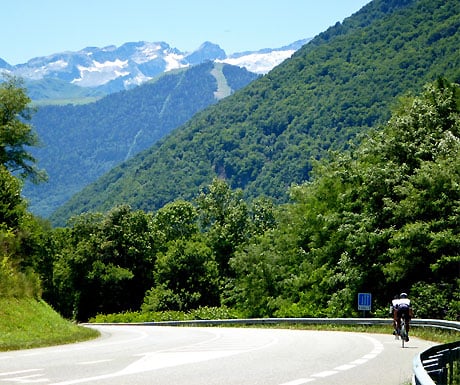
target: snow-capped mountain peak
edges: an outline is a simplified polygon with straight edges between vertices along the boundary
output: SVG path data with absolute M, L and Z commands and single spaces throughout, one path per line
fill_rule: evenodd
M 147 42 L 143 41 L 125 43 L 119 47 L 112 45 L 101 48 L 95 47 L 88 47 L 76 52 L 63 52 L 44 57 L 33 58 L 26 63 L 12 66 L 0 59 L 0 72 L 8 72 L 21 77 L 28 81 L 38 81 L 51 79 L 82 87 L 103 88 L 112 92 L 133 87 L 151 79 L 164 72 L 202 63 L 206 61 L 216 61 L 244 67 L 252 72 L 264 74 L 283 61 L 288 58 L 308 40 L 302 40 L 285 47 L 274 49 L 264 49 L 259 51 L 238 53 L 228 56 L 223 49 L 217 45 L 208 41 L 202 44 L 197 50 L 187 53 L 171 47 L 166 42 Z

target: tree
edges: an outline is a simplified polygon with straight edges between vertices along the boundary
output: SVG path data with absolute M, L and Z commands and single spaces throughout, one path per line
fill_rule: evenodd
M 196 210 L 192 204 L 183 200 L 178 200 L 167 204 L 155 213 L 153 222 L 156 232 L 163 238 L 163 242 L 166 244 L 171 241 L 179 239 L 187 239 L 198 232 L 197 219 L 198 215 Z
M 146 290 L 153 286 L 153 272 L 156 255 L 155 245 L 151 222 L 151 216 L 141 211 L 132 211 L 126 204 L 114 208 L 106 214 L 83 214 L 73 219 L 73 227 L 65 234 L 67 241 L 58 236 L 55 240 L 62 243 L 62 249 L 56 257 L 53 286 L 58 294 L 56 297 L 59 302 L 58 310 L 67 316 L 82 320 L 86 320 L 100 312 L 107 313 L 124 311 L 140 307 Z
M 249 235 L 249 216 L 247 204 L 244 202 L 241 190 L 232 191 L 225 181 L 215 178 L 209 187 L 209 191 L 201 193 L 197 200 L 197 204 L 200 215 L 202 229 L 207 232 L 207 237 L 216 256 L 216 260 L 219 265 L 220 274 L 224 277 L 231 275 L 229 268 L 229 261 L 238 246 L 246 241 Z
M 180 239 L 170 242 L 167 252 L 158 256 L 155 276 L 156 286 L 146 293 L 142 310 L 147 311 L 174 310 L 186 311 L 204 306 L 215 306 L 219 305 L 218 267 L 211 250 L 201 237 L 197 235 L 192 239 Z
M 8 75 L 4 75 L 5 81 L 0 83 L 0 164 L 4 165 L 11 173 L 18 173 L 23 179 L 28 177 L 34 182 L 38 182 L 46 179 L 46 174 L 35 166 L 36 160 L 26 149 L 26 146 L 38 146 L 39 140 L 31 125 L 25 122 L 30 121 L 33 110 L 28 106 L 31 101 L 26 92 L 21 79 Z
M 40 282 L 37 274 L 33 271 L 34 263 L 37 257 L 36 253 L 39 248 L 39 240 L 42 226 L 35 226 L 37 223 L 34 217 L 28 213 L 26 201 L 21 197 L 22 184 L 17 175 L 23 178 L 29 177 L 32 181 L 37 182 L 45 179 L 45 174 L 37 169 L 35 165 L 35 160 L 25 147 L 38 145 L 38 137 L 26 121 L 30 120 L 32 110 L 28 105 L 31 101 L 28 97 L 20 79 L 4 74 L 5 81 L 0 82 L 0 265 L 0 275 L 4 274 L 1 279 L 3 284 L 3 292 L 13 293 L 20 296 L 31 294 L 40 297 Z
M 21 196 L 21 188 L 19 180 L 11 175 L 11 173 L 2 165 L 0 165 L 0 228 L 3 227 L 16 230 L 19 226 L 21 218 L 23 217 L 26 211 L 26 205 Z

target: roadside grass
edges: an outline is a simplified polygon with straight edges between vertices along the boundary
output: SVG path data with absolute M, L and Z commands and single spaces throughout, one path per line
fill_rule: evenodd
M 7 298 L 0 298 L 0 351 L 6 351 L 32 348 L 63 344 L 71 343 L 91 339 L 96 337 L 100 334 L 95 330 L 76 325 L 69 321 L 64 319 L 47 304 L 43 301 L 38 300 L 31 298 L 17 298 L 9 297 Z
M 345 331 L 354 332 L 385 334 L 392 335 L 393 328 L 390 322 L 388 326 L 384 325 L 303 325 L 301 324 L 295 325 L 296 328 L 312 330 Z M 425 340 L 441 344 L 444 344 L 460 340 L 460 332 L 456 331 L 429 327 L 411 326 L 410 337 L 416 337 Z

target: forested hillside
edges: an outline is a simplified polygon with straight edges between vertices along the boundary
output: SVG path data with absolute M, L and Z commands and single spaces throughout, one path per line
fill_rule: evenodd
M 154 320 L 163 311 L 188 312 L 201 309 L 206 317 L 238 314 L 247 317 L 349 317 L 358 315 L 357 298 L 359 292 L 369 292 L 373 294 L 372 315 L 387 317 L 388 305 L 394 295 L 404 291 L 410 293 L 416 317 L 460 319 L 459 269 L 460 257 L 460 87 L 440 79 L 423 87 L 419 96 L 400 101 L 390 120 L 378 130 L 370 130 L 359 146 L 331 155 L 314 164 L 312 181 L 290 188 L 292 203 L 275 205 L 267 199 L 259 198 L 247 204 L 240 190 L 231 190 L 225 182 L 216 178 L 194 201 L 177 200 L 153 212 L 132 209 L 126 205 L 117 206 L 106 213 L 86 213 L 73 218 L 68 227 L 55 229 L 42 237 L 48 241 L 36 266 L 43 283 L 44 298 L 65 316 L 85 320 L 98 314 L 119 313 L 113 320 Z M 167 317 L 181 317 L 177 312 Z
M 112 168 L 141 151 L 149 147 L 176 127 L 184 123 L 196 113 L 252 81 L 259 76 L 241 68 L 209 62 L 198 66 L 169 73 L 151 82 L 131 90 L 112 94 L 96 102 L 83 105 L 41 106 L 33 117 L 32 122 L 43 144 L 40 148 L 32 149 L 32 152 L 49 175 L 49 183 L 38 185 L 27 183 L 23 194 L 30 200 L 30 208 L 35 214 L 46 217 L 74 194 Z
M 94 210 L 104 211 L 120 203 L 128 203 L 134 208 L 154 210 L 177 198 L 191 199 L 216 176 L 225 179 L 232 188 L 242 188 L 247 199 L 266 194 L 279 202 L 288 200 L 287 189 L 292 184 L 308 180 L 313 159 L 321 157 L 326 149 L 346 149 L 349 140 L 388 120 L 391 109 L 399 96 L 418 91 L 425 83 L 441 76 L 455 82 L 460 81 L 460 57 L 458 53 L 458 42 L 460 38 L 458 4 L 457 0 L 374 0 L 357 13 L 320 34 L 289 59 L 266 75 L 228 98 L 200 113 L 165 139 L 127 162 L 115 168 L 80 193 L 53 214 L 52 219 L 55 224 L 63 224 L 73 214 Z

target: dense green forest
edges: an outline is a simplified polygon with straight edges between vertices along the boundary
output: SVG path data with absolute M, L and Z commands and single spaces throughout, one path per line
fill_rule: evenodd
M 34 214 L 47 217 L 74 194 L 112 168 L 150 146 L 178 126 L 184 123 L 197 112 L 218 101 L 215 93 L 224 82 L 229 94 L 255 79 L 259 76 L 242 68 L 208 62 L 204 64 L 167 73 L 149 82 L 128 91 L 121 91 L 107 96 L 93 103 L 81 105 L 68 105 L 40 106 L 30 120 L 42 142 L 40 147 L 31 148 L 31 152 L 39 161 L 40 166 L 48 171 L 49 183 L 38 185 L 27 182 L 22 193 L 29 199 L 30 209 Z
M 313 161 L 319 158 L 329 149 L 341 150 L 348 147 L 350 139 L 356 142 L 359 135 L 388 120 L 398 97 L 419 92 L 423 85 L 441 76 L 458 83 L 460 79 L 460 57 L 457 44 L 460 39 L 458 0 L 374 0 L 353 15 L 320 34 L 271 72 L 215 105 L 196 115 L 184 125 L 149 149 L 112 170 L 75 196 L 50 217 L 54 225 L 64 225 L 71 216 L 86 211 L 106 211 L 118 204 L 128 204 L 134 209 L 155 210 L 178 198 L 191 200 L 216 177 L 224 179 L 232 189 L 242 188 L 246 200 L 266 195 L 280 204 L 288 200 L 288 188 L 294 183 L 301 183 L 309 179 Z
M 21 179 L 12 175 L 11 170 L 21 168 L 23 177 L 29 177 L 39 171 L 29 167 L 32 160 L 22 149 L 31 142 L 31 127 L 22 120 L 27 100 L 23 89 L 13 80 L 0 87 L 0 112 L 2 144 L 0 226 L 0 296 L 43 298 L 64 316 L 82 321 L 100 314 L 133 311 L 144 314 L 166 310 L 184 312 L 201 308 L 229 309 L 245 317 L 355 316 L 357 295 L 361 291 L 374 293 L 373 314 L 383 316 L 393 295 L 403 290 L 410 293 L 417 317 L 460 319 L 460 86 L 440 78 L 424 87 L 418 96 L 399 100 L 388 123 L 367 133 L 358 144 L 342 152 L 333 151 L 313 164 L 312 180 L 290 187 L 291 202 L 279 205 L 264 197 L 247 202 L 241 189 L 233 190 L 224 180 L 216 178 L 192 201 L 176 200 L 155 211 L 134 210 L 126 205 L 117 206 L 105 213 L 87 213 L 74 217 L 66 228 L 53 228 L 28 213 L 24 199 L 20 197 Z

